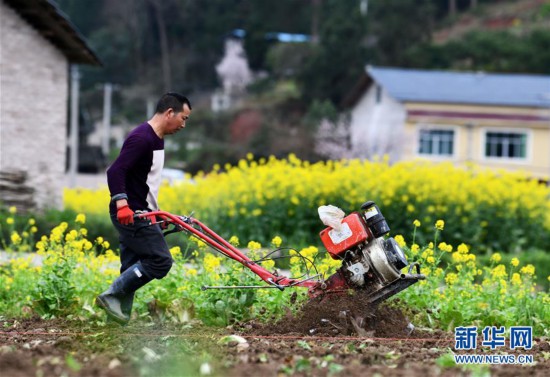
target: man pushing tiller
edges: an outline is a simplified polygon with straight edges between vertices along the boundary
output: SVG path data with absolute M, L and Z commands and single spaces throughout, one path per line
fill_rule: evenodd
M 316 273 L 309 277 L 309 272 L 299 277 L 288 277 L 262 267 L 262 263 L 270 260 L 294 257 L 290 254 L 274 257 L 275 250 L 258 260 L 253 260 L 198 220 L 187 216 L 177 215 L 158 210 L 157 196 L 164 157 L 164 136 L 176 132 L 183 127 L 191 112 L 191 105 L 185 97 L 175 93 L 168 93 L 161 98 L 157 106 L 156 113 L 149 122 L 142 124 L 130 133 L 123 146 L 120 155 L 107 172 L 109 188 L 112 198 L 110 207 L 111 219 L 120 236 L 121 275 L 115 280 L 109 289 L 97 297 L 96 302 L 112 318 L 121 324 L 129 321 L 135 291 L 153 279 L 161 279 L 169 272 L 173 262 L 161 229 L 155 218 L 160 217 L 165 225 L 171 225 L 175 227 L 164 234 L 182 231 L 198 238 L 223 255 L 240 263 L 261 278 L 268 285 L 262 286 L 203 286 L 202 289 L 243 289 L 276 288 L 282 290 L 292 287 L 308 288 L 309 297 L 323 300 L 356 290 L 363 292 L 362 301 L 374 306 L 424 278 L 417 262 L 409 264 L 402 250 L 392 237 L 387 237 L 390 229 L 378 206 L 372 201 L 365 202 L 360 209 L 347 215 L 335 206 L 321 206 L 318 210 L 322 221 L 327 227 L 320 232 L 321 239 L 329 255 L 334 259 L 341 261 L 341 266 L 336 273 L 327 278 L 320 274 L 311 260 L 297 252 L 307 269 Z M 408 265 L 408 274 L 403 271 Z M 365 321 L 356 319 L 357 324 Z
M 108 289 L 96 298 L 96 304 L 107 312 L 109 317 L 122 324 L 127 323 L 130 318 L 135 292 L 140 288 L 154 279 L 162 279 L 171 269 L 173 261 L 161 229 L 159 225 L 143 226 L 147 219 L 133 219 L 136 213 L 158 211 L 157 197 L 161 181 L 161 175 L 164 163 L 164 136 L 175 133 L 184 128 L 192 110 L 190 102 L 187 98 L 177 93 L 167 93 L 162 96 L 157 104 L 155 113 L 151 119 L 135 128 L 128 136 L 123 145 L 119 156 L 107 171 L 107 179 L 111 196 L 110 209 L 111 220 L 119 234 L 120 247 L 121 273 Z

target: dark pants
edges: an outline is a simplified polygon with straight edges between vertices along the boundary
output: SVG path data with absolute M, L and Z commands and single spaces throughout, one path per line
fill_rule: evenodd
M 173 260 L 159 225 L 157 224 L 148 226 L 148 221 L 137 219 L 134 224 L 126 225 L 120 224 L 117 220 L 116 215 L 111 215 L 111 220 L 119 234 L 120 247 L 121 273 L 136 263 L 140 262 L 146 274 L 152 278 L 160 279 L 167 275 L 172 266 Z

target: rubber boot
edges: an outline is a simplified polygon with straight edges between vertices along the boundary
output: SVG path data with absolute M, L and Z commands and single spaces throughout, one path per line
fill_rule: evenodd
M 131 316 L 132 310 L 135 293 L 136 292 L 132 292 L 120 298 L 121 308 L 122 313 L 128 317 L 130 320 Z
M 99 295 L 96 299 L 96 304 L 100 307 L 105 310 L 108 316 L 120 324 L 124 324 L 128 322 L 130 318 L 128 311 L 128 298 L 131 297 L 132 301 L 134 292 L 152 280 L 144 271 L 140 263 L 138 262 L 123 272 L 112 284 L 108 290 Z M 124 301 L 126 305 L 122 305 Z M 131 302 L 130 307 L 131 310 Z

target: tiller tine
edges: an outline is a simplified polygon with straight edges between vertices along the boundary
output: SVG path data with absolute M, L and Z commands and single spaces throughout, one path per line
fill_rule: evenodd
M 376 305 L 384 301 L 394 295 L 400 292 L 419 281 L 425 279 L 425 275 L 419 273 L 419 264 L 411 264 L 409 268 L 409 273 L 401 275 L 391 282 L 383 282 L 379 279 L 374 279 L 360 288 L 348 283 L 343 269 L 340 269 L 322 283 L 310 288 L 309 293 L 310 297 L 314 298 L 319 297 L 323 300 L 328 299 L 333 295 L 341 295 L 347 293 L 351 290 L 359 292 L 365 292 L 364 300 L 369 304 Z M 416 274 L 411 273 L 415 265 L 418 270 Z
M 376 305 L 384 301 L 394 295 L 398 293 L 419 281 L 425 279 L 425 276 L 416 274 L 412 275 L 406 274 L 408 275 L 403 274 L 401 277 L 395 280 L 388 285 L 381 288 L 373 292 L 367 297 L 367 301 L 371 304 Z

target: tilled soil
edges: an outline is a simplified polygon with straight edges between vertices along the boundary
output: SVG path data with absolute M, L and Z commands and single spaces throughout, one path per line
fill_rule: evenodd
M 197 322 L 181 324 L 136 320 L 127 326 L 107 325 L 97 320 L 43 320 L 39 318 L 3 320 L 0 330 L 0 377 L 45 376 L 103 376 L 112 377 L 135 376 L 197 376 L 208 373 L 219 376 L 330 376 L 334 375 L 351 376 L 453 376 L 458 375 L 547 376 L 550 369 L 550 341 L 536 337 L 532 350 L 511 351 L 508 347 L 493 351 L 480 345 L 472 354 L 533 354 L 536 363 L 532 365 L 473 365 L 459 367 L 448 361 L 454 345 L 454 337 L 451 333 L 411 327 L 407 318 L 396 306 L 383 305 L 377 308 L 364 307 L 359 297 L 341 297 L 326 301 L 310 301 L 294 315 L 289 313 L 282 320 L 268 324 L 253 321 L 237 324 L 224 329 L 208 328 Z M 237 335 L 226 340 L 228 335 Z
M 420 332 L 415 330 L 414 326 L 395 304 L 391 306 L 387 305 L 375 306 L 366 303 L 360 292 L 351 292 L 347 295 L 333 296 L 325 300 L 316 299 L 306 302 L 295 315 L 288 312 L 284 318 L 272 324 L 263 325 L 252 321 L 244 325 L 245 330 L 251 330 L 257 335 L 290 334 L 326 336 L 342 336 L 351 335 L 365 337 L 381 337 L 385 338 L 418 337 L 424 335 Z
M 249 346 L 241 344 L 231 350 L 230 354 L 242 366 L 229 372 L 230 376 L 276 376 L 276 371 L 296 375 L 328 376 L 337 372 L 347 376 L 365 376 L 369 375 L 392 376 L 445 376 L 468 375 L 527 376 L 547 376 L 550 369 L 550 342 L 546 339 L 537 339 L 531 350 L 514 351 L 510 350 L 496 351 L 481 347 L 481 338 L 478 343 L 477 353 L 492 354 L 523 354 L 534 355 L 535 365 L 528 366 L 514 365 L 472 365 L 459 367 L 454 364 L 451 351 L 454 346 L 454 334 L 436 330 L 415 328 L 399 308 L 403 304 L 396 300 L 390 305 L 371 306 L 361 299 L 361 293 L 352 293 L 322 301 L 318 300 L 309 301 L 294 315 L 289 313 L 280 321 L 270 324 L 263 324 L 251 321 L 242 325 L 240 334 L 246 336 Z M 461 351 L 456 354 L 467 354 Z

